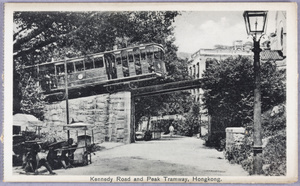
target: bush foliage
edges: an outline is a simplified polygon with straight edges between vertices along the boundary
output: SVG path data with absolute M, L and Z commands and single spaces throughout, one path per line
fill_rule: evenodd
M 224 60 L 211 60 L 207 63 L 207 67 L 203 77 L 203 86 L 204 94 L 203 103 L 208 112 L 211 117 L 211 127 L 212 133 L 209 144 L 214 144 L 220 148 L 223 140 L 220 135 L 228 127 L 244 127 L 248 129 L 249 135 L 241 145 L 237 145 L 227 150 L 225 156 L 231 162 L 241 164 L 251 175 L 253 172 L 253 155 L 251 147 L 253 146 L 252 137 L 253 115 L 254 91 L 255 84 L 254 83 L 253 60 L 248 57 L 239 56 L 237 57 L 230 57 Z M 285 137 L 286 123 L 286 117 L 284 104 L 286 99 L 286 73 L 285 69 L 278 69 L 275 63 L 271 62 L 261 62 L 261 86 L 262 116 L 263 138 L 268 142 L 263 152 L 264 158 L 264 175 L 285 175 L 286 171 L 286 141 Z
M 241 164 L 244 169 L 251 174 L 253 173 L 253 167 L 252 169 L 253 161 L 251 148 L 253 144 L 253 143 L 252 139 L 248 137 L 245 137 L 245 139 L 242 144 L 238 145 L 234 145 L 229 149 L 226 150 L 225 154 L 225 158 L 229 160 L 232 164 L 233 163 Z
M 253 115 L 254 89 L 254 83 L 253 60 L 248 57 L 239 56 L 237 57 L 230 57 L 222 61 L 211 60 L 207 67 L 203 77 L 203 86 L 204 94 L 203 101 L 204 107 L 208 109 L 208 113 L 212 118 L 212 125 L 219 125 L 219 130 L 223 130 L 227 127 L 239 127 L 243 126 L 245 127 L 252 122 Z M 276 64 L 269 62 L 261 63 L 261 87 L 262 109 L 262 113 L 285 101 L 285 70 L 277 69 Z
M 200 106 L 199 102 L 194 102 L 196 103 L 193 103 L 189 112 L 184 115 L 185 119 L 183 122 L 179 122 L 178 124 L 178 128 L 177 129 L 179 134 L 186 136 L 192 136 L 195 134 L 201 133 L 201 129 L 200 124 L 201 126 L 200 119 Z
M 277 135 L 270 138 L 268 143 L 263 152 L 264 160 L 263 158 L 264 170 L 264 174 L 270 176 L 279 176 L 286 175 L 286 148 L 286 136 L 285 132 L 281 132 L 281 133 Z
M 285 117 L 286 119 L 285 108 L 273 115 L 271 109 L 263 114 L 264 119 L 262 124 L 265 136 L 264 141 L 266 141 L 266 145 L 263 149 L 263 174 L 267 176 L 277 176 L 286 175 L 286 128 Z M 247 135 L 245 139 L 241 145 L 235 145 L 233 146 L 225 152 L 225 157 L 232 163 L 236 163 L 242 165 L 243 168 L 251 174 L 253 174 L 253 157 L 252 148 L 253 144 L 252 135 Z M 280 108 L 284 108 L 281 104 Z

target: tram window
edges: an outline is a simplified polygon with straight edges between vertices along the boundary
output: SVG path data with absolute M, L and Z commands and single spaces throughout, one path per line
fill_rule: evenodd
M 142 74 L 142 70 L 140 65 L 139 67 L 137 64 L 136 69 L 136 74 L 138 75 Z
M 50 75 L 49 70 L 48 70 L 46 65 L 43 65 L 39 66 L 39 78 L 42 80 L 44 80 L 46 76 L 49 77 L 50 77 Z
M 134 58 L 136 63 L 139 63 L 140 61 L 140 54 L 139 50 L 135 50 L 134 53 Z
M 94 67 L 94 64 L 92 59 L 91 58 L 87 58 L 86 60 L 85 58 L 85 66 L 86 70 L 91 69 L 95 68 Z
M 128 59 L 129 63 L 134 62 L 133 55 L 132 51 L 131 53 L 130 51 L 128 54 Z
M 115 66 L 115 56 L 114 55 L 110 55 L 111 59 L 112 65 Z
M 47 70 L 46 70 L 48 75 L 54 75 L 55 73 L 54 65 L 52 64 L 47 64 L 49 65 L 45 65 L 45 66 Z
M 46 71 L 46 66 L 44 65 L 40 65 L 39 67 L 39 71 L 42 72 L 42 71 Z
M 104 67 L 104 64 L 103 57 L 96 57 L 95 59 L 94 57 L 95 68 L 100 68 Z
M 61 65 L 57 65 L 56 68 L 57 75 L 61 75 L 64 74 L 65 70 L 64 72 L 64 64 L 59 64 Z
M 154 58 L 157 59 L 162 59 L 161 56 L 161 51 L 157 48 L 155 48 L 154 51 Z
M 111 57 L 111 64 L 114 69 L 116 65 L 114 64 L 116 64 L 115 61 L 115 56 L 113 55 L 109 56 Z
M 141 60 L 146 60 L 146 51 L 145 50 L 141 50 Z
M 67 63 L 67 72 L 69 73 L 73 73 L 74 71 L 74 64 L 72 61 L 71 63 Z
M 128 67 L 127 54 L 126 50 L 125 52 L 124 50 L 122 53 L 122 62 L 123 66 Z
M 76 71 L 83 71 L 84 70 L 84 66 L 83 61 L 79 61 L 75 62 L 75 65 Z
M 121 63 L 121 58 L 120 54 L 116 54 L 116 61 L 117 65 L 120 65 Z
M 39 69 L 38 77 L 40 79 L 44 77 L 44 71 L 42 71 Z M 39 67 L 40 68 L 40 67 Z
M 153 51 L 152 47 L 150 48 L 151 47 L 147 48 L 147 58 L 148 60 L 152 60 L 153 58 Z
M 138 75 L 142 74 L 141 66 L 140 59 L 140 53 L 139 49 L 134 49 L 133 54 L 134 54 L 135 64 L 136 74 Z
M 43 77 L 41 78 L 43 78 L 41 82 L 43 87 L 44 87 L 44 90 L 48 90 L 54 88 L 56 88 L 57 84 L 56 83 L 55 72 L 55 68 L 54 64 L 47 64 L 46 66 L 45 64 L 46 71 L 43 72 Z

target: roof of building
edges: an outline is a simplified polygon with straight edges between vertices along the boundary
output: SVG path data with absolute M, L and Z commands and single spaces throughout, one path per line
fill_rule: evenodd
M 260 55 L 261 60 L 266 60 L 264 61 L 271 60 L 282 60 L 285 58 L 281 56 L 280 55 L 278 51 L 270 50 L 265 50 L 261 52 Z
M 191 59 L 195 59 L 196 57 L 201 55 L 204 56 L 224 56 L 241 55 L 253 55 L 253 53 L 249 51 L 243 50 L 224 49 L 201 49 L 191 55 Z

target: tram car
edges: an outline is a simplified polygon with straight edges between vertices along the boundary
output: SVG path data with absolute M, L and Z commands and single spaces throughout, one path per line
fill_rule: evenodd
M 162 46 L 154 43 L 141 45 L 93 54 L 77 58 L 71 58 L 63 60 L 43 63 L 25 68 L 36 77 L 45 95 L 49 95 L 61 92 L 66 88 L 65 82 L 68 82 L 68 89 L 75 89 L 89 86 L 102 85 L 108 88 L 126 82 L 135 82 L 149 80 L 160 77 L 164 77 L 166 74 L 166 70 L 164 60 L 164 50 Z M 64 80 L 67 76 L 67 81 Z

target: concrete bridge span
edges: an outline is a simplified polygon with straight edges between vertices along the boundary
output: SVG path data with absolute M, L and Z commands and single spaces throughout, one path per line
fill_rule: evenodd
M 70 123 L 73 119 L 76 123 L 79 121 L 92 124 L 93 126 L 94 143 L 100 143 L 100 141 L 130 143 L 135 141 L 135 135 L 134 98 L 140 96 L 148 96 L 195 88 L 200 87 L 201 83 L 200 79 L 184 81 L 144 87 L 129 90 L 125 90 L 114 93 L 107 93 L 71 99 L 68 100 L 69 119 Z M 67 137 L 67 131 L 63 130 L 63 125 L 67 124 L 66 100 L 53 102 L 45 106 L 44 113 L 45 111 L 45 121 L 47 124 L 48 137 L 56 138 L 58 140 L 65 140 Z M 76 131 L 70 131 L 70 137 L 76 139 Z M 86 135 L 92 135 L 92 130 L 88 130 Z M 82 134 L 77 134 L 80 135 L 85 133 L 81 131 Z

